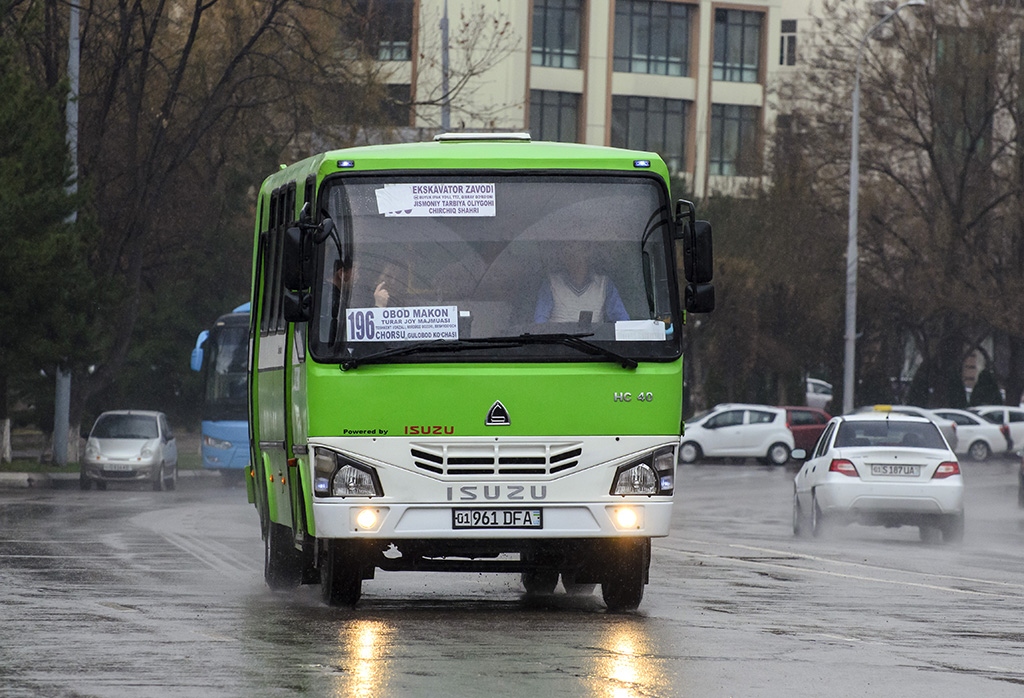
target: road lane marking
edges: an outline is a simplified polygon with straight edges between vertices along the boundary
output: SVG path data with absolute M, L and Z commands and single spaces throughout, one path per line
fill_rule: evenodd
M 659 546 L 655 546 L 656 552 L 663 554 L 667 553 L 676 556 L 718 560 L 744 564 L 749 566 L 773 568 L 795 573 L 801 572 L 811 574 L 845 579 L 948 592 L 966 595 L 998 598 L 1021 599 L 1021 594 L 1015 594 L 981 591 L 909 581 L 905 581 L 862 575 L 850 574 L 790 565 L 774 562 L 751 560 L 724 555 L 681 550 Z M 896 570 L 891 571 L 903 574 L 918 574 L 918 573 Z M 829 562 L 826 558 L 821 561 Z

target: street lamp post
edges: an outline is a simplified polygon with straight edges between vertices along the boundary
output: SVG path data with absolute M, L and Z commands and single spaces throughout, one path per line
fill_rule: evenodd
M 926 5 L 925 0 L 909 0 L 897 6 L 869 29 L 860 42 L 856 58 L 855 79 L 852 101 L 852 111 L 848 235 L 846 274 L 846 313 L 844 369 L 843 413 L 848 414 L 854 410 L 856 326 L 857 277 L 858 257 L 857 227 L 859 186 L 859 137 L 861 64 L 863 53 L 869 39 L 880 27 L 893 18 L 905 7 Z

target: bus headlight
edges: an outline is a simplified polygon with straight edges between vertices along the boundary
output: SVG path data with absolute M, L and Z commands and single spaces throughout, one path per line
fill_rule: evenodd
M 211 448 L 224 450 L 232 448 L 232 442 L 216 438 L 208 435 L 204 435 L 203 440 L 204 445 Z
M 610 494 L 615 495 L 672 495 L 674 488 L 674 448 L 665 448 L 653 452 L 641 459 L 620 467 L 616 470 Z
M 321 497 L 331 496 L 340 497 L 366 497 L 383 496 L 383 491 L 375 470 L 369 466 L 355 462 L 336 452 L 317 449 L 314 461 L 314 493 Z

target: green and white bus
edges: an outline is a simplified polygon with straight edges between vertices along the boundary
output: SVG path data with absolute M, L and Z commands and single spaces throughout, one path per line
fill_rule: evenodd
M 251 464 L 247 486 L 263 527 L 266 583 L 275 590 L 318 582 L 326 604 L 354 605 L 376 570 L 518 572 L 527 593 L 552 593 L 560 581 L 568 593 L 591 593 L 597 584 L 612 611 L 637 608 L 648 579 L 651 538 L 669 534 L 681 419 L 683 326 L 687 312 L 709 312 L 714 304 L 710 224 L 696 220 L 692 203 L 670 201 L 667 166 L 655 153 L 592 146 L 531 141 L 528 134 L 443 134 L 428 143 L 370 146 L 327 152 L 284 168 L 265 179 L 259 194 L 253 264 L 250 367 Z

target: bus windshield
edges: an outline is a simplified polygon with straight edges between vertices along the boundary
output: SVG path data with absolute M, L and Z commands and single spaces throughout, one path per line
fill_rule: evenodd
M 206 344 L 208 354 L 205 361 L 206 385 L 204 408 L 204 418 L 208 420 L 247 419 L 247 372 L 248 350 L 248 327 L 244 324 L 223 324 L 219 322 L 211 331 Z M 246 316 L 239 322 L 244 322 Z
M 316 360 L 331 362 L 544 361 L 601 361 L 672 360 L 680 356 L 678 299 L 674 297 L 674 265 L 670 263 L 670 209 L 663 185 L 654 177 L 606 175 L 432 174 L 337 178 L 326 182 L 321 198 L 336 225 L 336 234 L 319 246 L 317 287 L 309 349 Z

